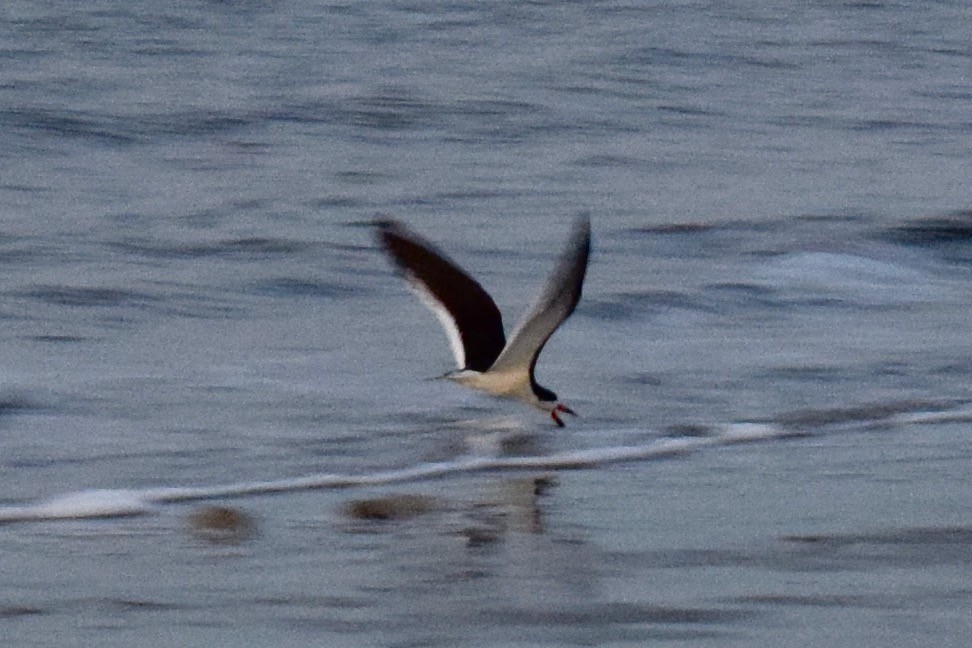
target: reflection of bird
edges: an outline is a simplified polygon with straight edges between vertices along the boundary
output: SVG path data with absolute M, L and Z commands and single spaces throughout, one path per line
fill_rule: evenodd
M 446 331 L 458 368 L 444 376 L 461 384 L 497 396 L 519 399 L 547 412 L 560 427 L 564 425 L 558 413 L 576 414 L 558 401 L 555 393 L 535 383 L 534 370 L 538 356 L 549 337 L 574 310 L 580 298 L 590 251 L 590 223 L 586 217 L 578 220 L 559 262 L 533 306 L 506 341 L 501 315 L 494 301 L 481 285 L 431 244 L 395 221 L 378 221 L 378 236 L 411 288 L 434 313 Z

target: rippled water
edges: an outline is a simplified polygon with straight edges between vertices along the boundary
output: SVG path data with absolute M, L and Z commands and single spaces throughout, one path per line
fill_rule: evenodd
M 444 646 L 449 645 L 964 646 L 971 631 L 972 526 L 969 522 L 972 230 L 968 186 L 972 173 L 972 25 L 961 2 L 668 3 L 313 3 L 243 1 L 190 4 L 7 2 L 0 12 L 0 643 L 13 646 L 308 645 Z M 450 369 L 450 353 L 435 320 L 405 289 L 377 248 L 368 223 L 380 215 L 401 219 L 441 245 L 492 290 L 511 327 L 539 288 L 578 212 L 591 213 L 595 247 L 583 301 L 542 355 L 537 378 L 582 415 L 559 431 L 542 414 L 425 379 Z

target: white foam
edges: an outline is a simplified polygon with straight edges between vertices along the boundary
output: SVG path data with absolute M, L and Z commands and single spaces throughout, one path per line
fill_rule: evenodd
M 544 456 L 469 456 L 449 461 L 422 464 L 399 469 L 354 475 L 325 473 L 285 479 L 196 487 L 167 487 L 137 490 L 96 490 L 73 493 L 35 505 L 0 508 L 0 522 L 73 519 L 130 516 L 150 512 L 155 505 L 179 502 L 260 495 L 307 490 L 364 487 L 421 481 L 455 475 L 488 472 L 554 469 L 577 469 L 627 461 L 641 461 L 681 455 L 703 447 L 745 441 L 745 437 L 737 434 L 728 436 L 663 438 L 645 444 L 573 450 Z M 765 433 L 747 438 L 754 440 L 763 440 L 771 437 Z
M 792 436 L 792 433 L 785 428 L 777 424 L 740 422 L 729 424 L 719 428 L 719 432 L 726 443 L 737 443 L 761 441 Z
M 0 522 L 89 518 L 133 516 L 148 513 L 152 506 L 137 490 L 91 490 L 71 493 L 31 506 L 0 508 Z

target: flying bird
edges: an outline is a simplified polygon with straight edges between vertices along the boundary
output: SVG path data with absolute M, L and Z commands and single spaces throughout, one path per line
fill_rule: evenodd
M 500 397 L 518 399 L 547 412 L 559 427 L 565 426 L 560 413 L 576 416 L 575 412 L 559 401 L 555 393 L 535 382 L 534 371 L 538 356 L 551 335 L 574 310 L 580 298 L 589 258 L 591 236 L 589 219 L 583 216 L 576 223 L 563 253 L 532 308 L 528 311 L 507 340 L 504 331 L 502 316 L 493 299 L 477 281 L 433 245 L 397 221 L 381 219 L 375 223 L 379 240 L 412 290 L 434 313 L 447 334 L 458 369 L 443 376 L 460 384 Z

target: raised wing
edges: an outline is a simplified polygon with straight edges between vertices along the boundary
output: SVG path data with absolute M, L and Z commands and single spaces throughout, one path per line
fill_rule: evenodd
M 447 334 L 458 368 L 484 372 L 492 365 L 504 347 L 505 339 L 501 314 L 492 298 L 473 278 L 431 244 L 394 220 L 376 221 L 379 239 L 412 289 L 437 317 Z
M 490 369 L 495 370 L 529 370 L 531 378 L 536 360 L 547 340 L 560 325 L 574 310 L 580 299 L 590 252 L 590 219 L 584 215 L 575 223 L 571 236 L 554 270 L 532 308 L 527 313 L 511 335 L 508 343 Z

